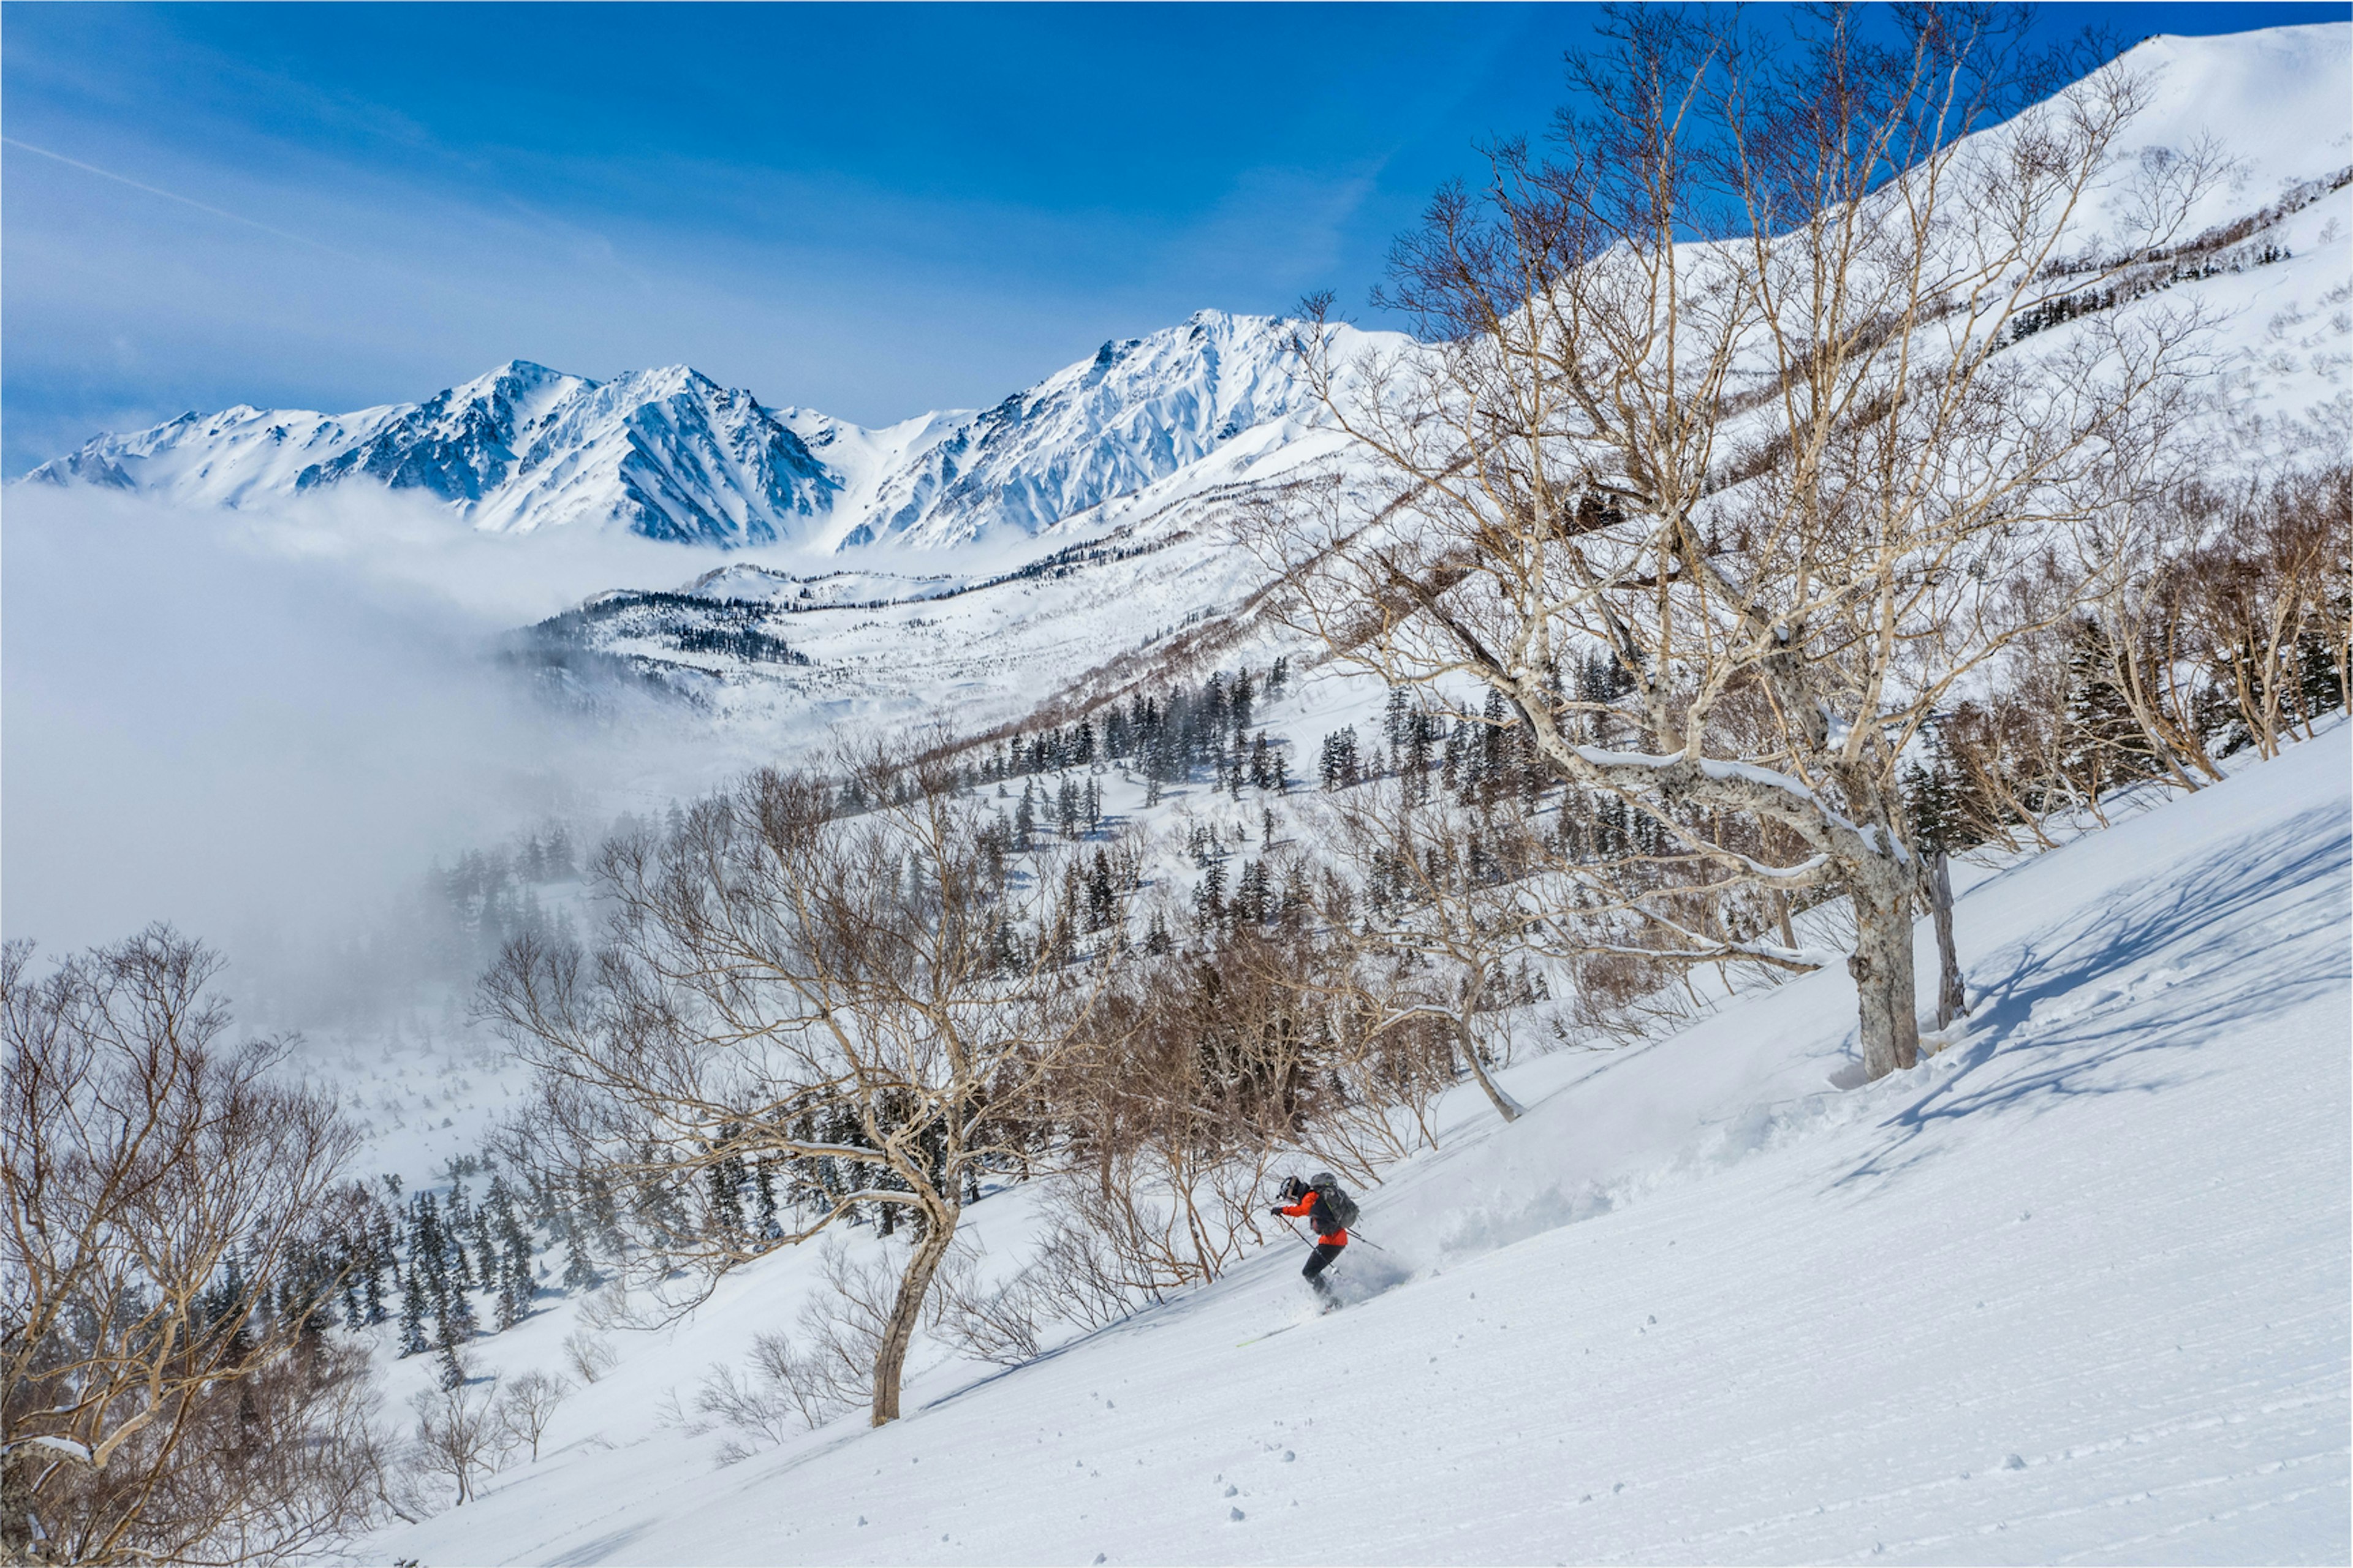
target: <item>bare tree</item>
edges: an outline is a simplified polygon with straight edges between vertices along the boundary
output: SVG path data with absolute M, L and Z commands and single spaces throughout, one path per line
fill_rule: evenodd
M 1102 1272 L 1132 1306 L 1219 1274 L 1260 1240 L 1250 1194 L 1271 1148 L 1306 1120 L 1312 1091 L 1312 1044 L 1296 994 L 1269 982 L 1268 972 L 1292 966 L 1235 961 L 1238 950 L 1267 943 L 1261 934 L 1227 935 L 1213 950 L 1130 954 L 1075 1052 L 1050 1087 L 1054 1120 L 1067 1131 L 1066 1179 L 1059 1184 L 1055 1209 L 1092 1239 L 1065 1241 L 1060 1261 Z
M 586 1329 L 580 1329 L 567 1335 L 564 1343 L 566 1361 L 585 1383 L 593 1384 L 612 1370 L 617 1359 L 608 1340 Z
M 1358 950 L 1346 968 L 1350 982 L 1366 989 L 1371 1034 L 1377 1037 L 1419 1016 L 1440 1021 L 1450 1035 L 1450 1045 L 1504 1121 L 1516 1121 L 1523 1109 L 1491 1076 L 1486 1062 L 1504 1042 L 1490 1026 L 1513 963 L 1539 951 L 1538 936 L 1550 911 L 1538 881 L 1546 857 L 1514 796 L 1488 802 L 1482 810 L 1455 809 L 1402 780 L 1333 794 L 1321 802 L 1325 849 L 1367 894 L 1355 935 Z
M 2189 615 L 2202 636 L 2207 663 L 2218 677 L 2244 738 L 2263 757 L 2274 756 L 2284 738 L 2299 726 L 2307 733 L 2321 704 L 2307 693 L 2315 686 L 2332 688 L 2336 701 L 2345 700 L 2348 652 L 2348 615 L 2353 604 L 2353 468 L 2339 465 L 2278 475 L 2221 511 L 2225 521 L 2213 540 L 2182 564 Z
M 1047 1291 L 1043 1270 L 1033 1266 L 994 1286 L 982 1284 L 977 1253 L 960 1248 L 944 1263 L 934 1327 L 965 1352 L 978 1359 L 1013 1366 L 1036 1358 L 1043 1351 L 1043 1326 L 1067 1314 Z
M 508 1446 L 527 1447 L 532 1462 L 538 1459 L 541 1441 L 558 1406 L 573 1390 L 573 1385 L 564 1377 L 533 1368 L 501 1381 L 493 1411 Z
M 674 834 L 609 845 L 596 876 L 614 914 L 596 954 L 519 941 L 483 984 L 485 1006 L 539 1070 L 538 1151 L 624 1190 L 653 1299 L 685 1306 L 723 1269 L 808 1237 L 861 1208 L 908 1216 L 913 1238 L 870 1368 L 874 1423 L 898 1416 L 902 1363 L 938 1267 L 983 1169 L 1018 1158 L 1005 1133 L 1042 1103 L 1046 1080 L 1072 1053 L 1107 976 L 1121 922 L 1087 952 L 1060 879 L 1020 871 L 987 850 L 982 807 L 958 795 L 953 762 L 866 763 L 859 793 L 873 808 L 844 813 L 823 780 L 767 771 L 699 805 Z M 771 1158 L 871 1175 L 828 1190 L 818 1209 L 764 1233 L 741 1201 L 747 1163 Z M 682 1261 L 701 1267 L 685 1301 L 667 1277 Z
M 1897 44 L 1871 45 L 1847 10 L 1788 12 L 1798 35 L 1783 52 L 1744 16 L 1648 8 L 1612 13 L 1606 49 L 1572 64 L 1593 114 L 1562 119 L 1556 159 L 1499 144 L 1483 191 L 1446 190 L 1395 252 L 1387 301 L 1419 323 L 1422 345 L 1345 363 L 1318 300 L 1300 349 L 1334 416 L 1380 479 L 1270 501 L 1249 520 L 1250 537 L 1293 576 L 1295 618 L 1345 659 L 1442 692 L 1468 684 L 1502 693 L 1558 777 L 1642 805 L 1693 854 L 1759 888 L 1833 887 L 1852 900 L 1861 1046 L 1874 1078 L 1916 1058 L 1911 913 L 1928 890 L 1904 830 L 1898 759 L 1969 672 L 2072 611 L 2107 549 L 2101 528 L 2133 486 L 2153 483 L 2200 325 L 2192 310 L 2084 310 L 2062 332 L 2021 339 L 2063 301 L 2131 293 L 2217 169 L 2200 152 L 2121 166 L 2116 149 L 2146 89 L 2115 65 L 2021 110 L 2030 77 L 2002 21 L 1981 7 L 1908 7 L 1887 17 Z M 1687 822 L 1687 809 L 1749 816 L 1781 830 L 1799 858 L 1771 861 L 1713 843 Z M 1567 667 L 1598 649 L 1627 676 L 1624 697 L 1595 703 L 1567 688 Z
M 366 1517 L 381 1462 L 364 1352 L 332 1341 L 328 1308 L 341 1284 L 337 1217 L 350 1193 L 342 1177 L 356 1137 L 326 1100 L 277 1081 L 284 1041 L 227 1042 L 229 1010 L 210 987 L 221 962 L 200 945 L 160 925 L 34 975 L 28 944 L 0 949 L 0 1023 L 7 1053 L 0 1108 L 0 1197 L 5 1266 L 0 1275 L 0 1552 L 14 1561 L 266 1561 L 322 1548 Z
M 721 1446 L 721 1463 L 735 1463 L 761 1448 L 781 1443 L 797 1429 L 815 1429 L 867 1394 L 866 1373 L 871 1363 L 871 1345 L 866 1366 L 851 1369 L 853 1388 L 841 1387 L 840 1363 L 821 1348 L 803 1348 L 784 1332 L 757 1334 L 744 1371 L 716 1363 L 698 1390 L 697 1412 L 732 1429 L 733 1435 Z
M 495 1471 L 511 1438 L 501 1422 L 491 1390 L 471 1381 L 462 1381 L 450 1387 L 417 1392 L 411 1403 L 418 1419 L 412 1462 L 421 1473 L 447 1479 L 455 1493 L 452 1506 L 461 1506 L 474 1498 L 477 1477 Z

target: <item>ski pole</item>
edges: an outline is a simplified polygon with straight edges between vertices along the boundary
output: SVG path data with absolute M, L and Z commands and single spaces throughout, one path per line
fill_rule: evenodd
M 1372 1242 L 1355 1227 L 1346 1227 L 1345 1234 L 1354 1241 L 1360 1241 L 1376 1250 L 1386 1252 L 1385 1248 Z M 1293 1229 L 1294 1235 L 1314 1250 L 1318 1243 L 1312 1241 L 1303 1233 L 1299 1232 L 1296 1226 L 1288 1216 L 1284 1216 L 1287 1226 Z

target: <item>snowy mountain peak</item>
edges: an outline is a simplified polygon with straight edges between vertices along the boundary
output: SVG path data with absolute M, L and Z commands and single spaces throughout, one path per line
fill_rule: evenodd
M 1092 358 L 1061 370 L 950 430 L 879 488 L 871 518 L 855 540 L 895 538 L 924 545 L 955 544 L 1002 526 L 1029 532 L 1163 479 L 1250 428 L 1280 418 L 1313 418 L 1319 411 L 1290 351 L 1291 325 L 1278 319 L 1202 310 L 1183 323 L 1136 338 L 1107 340 Z
M 1201 310 L 1176 327 L 1104 342 L 1097 353 L 983 410 L 929 414 L 872 430 L 801 407 L 773 408 L 682 363 L 630 372 L 601 383 L 517 358 L 420 402 L 335 416 L 239 405 L 207 416 L 193 413 L 142 432 L 100 437 L 27 478 L 158 492 L 205 504 L 241 506 L 365 483 L 435 498 L 483 531 L 521 532 L 575 522 L 618 526 L 647 537 L 729 546 L 786 542 L 825 551 L 879 542 L 947 546 L 998 533 L 1028 535 L 1161 479 L 1268 419 L 1313 416 L 1312 400 L 1289 358 L 1289 325 L 1276 319 Z

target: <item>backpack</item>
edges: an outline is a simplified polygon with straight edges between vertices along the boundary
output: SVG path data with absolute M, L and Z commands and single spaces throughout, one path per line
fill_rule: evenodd
M 1357 1222 L 1360 1212 L 1359 1205 L 1341 1187 L 1334 1174 L 1327 1171 L 1315 1174 L 1311 1184 L 1343 1230 L 1353 1228 Z

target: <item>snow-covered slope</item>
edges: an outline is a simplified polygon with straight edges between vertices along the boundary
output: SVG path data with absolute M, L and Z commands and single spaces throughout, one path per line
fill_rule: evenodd
M 1144 338 L 1105 342 L 1094 356 L 958 423 L 914 458 L 879 476 L 863 521 L 844 537 L 846 544 L 896 539 L 917 544 L 955 544 L 998 528 L 1030 532 L 1172 474 L 1253 427 L 1316 412 L 1288 349 L 1290 327 L 1280 321 L 1204 310 L 1179 326 Z
M 1157 484 L 1068 520 L 1077 542 L 987 571 L 924 572 L 872 568 L 806 574 L 734 562 L 666 592 L 615 591 L 529 629 L 518 640 L 525 658 L 567 664 L 583 653 L 615 659 L 732 727 L 769 735 L 778 756 L 804 757 L 822 748 L 845 721 L 883 728 L 944 718 L 966 735 L 1029 716 L 1043 700 L 1080 687 L 1097 694 L 1155 666 L 1179 636 L 1208 625 L 1247 637 L 1231 617 L 1256 600 L 1268 576 L 1261 561 L 1236 545 L 1221 525 L 1221 508 L 1248 474 L 1286 473 L 1330 450 L 1330 440 L 1279 442 L 1261 432 L 1270 447 L 1253 468 L 1250 437 Z M 940 564 L 983 566 L 966 549 Z
M 2207 139 L 2226 151 L 2234 166 L 2231 180 L 2210 193 L 2189 216 L 2190 231 L 2221 225 L 2276 199 L 2299 184 L 2335 174 L 2353 162 L 2353 26 L 2338 21 L 2210 37 L 2160 35 L 2144 40 L 2125 57 L 2124 64 L 2146 74 L 2151 89 L 2140 121 L 2127 132 L 2122 155 L 2136 160 L 2151 149 L 2186 150 Z
M 911 1384 L 910 1417 L 877 1432 L 848 1420 L 723 1469 L 717 1444 L 657 1420 L 662 1401 L 788 1318 L 810 1272 L 799 1256 L 745 1271 L 694 1321 L 661 1334 L 623 1334 L 621 1366 L 564 1407 L 542 1459 L 503 1471 L 473 1503 L 367 1544 L 377 1557 L 537 1563 L 780 1562 L 2337 1561 L 2350 1551 L 2348 1178 L 2348 734 L 2342 726 L 2271 763 L 2003 871 L 1977 870 L 1957 908 L 1975 1016 L 1964 1037 L 1913 1071 L 1846 1093 L 1828 1082 L 1852 1058 L 1852 997 L 1835 973 L 1802 978 L 1646 1049 L 1525 1061 L 1507 1079 L 1532 1113 L 1502 1129 L 1473 1091 L 1451 1105 L 1442 1141 L 1368 1195 L 1349 1310 L 1307 1318 L 1293 1249 L 1277 1248 L 1219 1282 L 1008 1373 L 936 1364 Z M 566 1319 L 554 1311 L 483 1348 L 491 1366 L 553 1365 Z M 968 1223 L 1000 1246 L 1031 1224 L 1019 1191 L 978 1205 Z
M 250 506 L 364 482 L 438 498 L 482 531 L 514 533 L 575 522 L 611 524 L 650 538 L 732 546 L 781 543 L 824 551 L 881 542 L 948 546 L 1000 535 L 1019 539 L 1166 478 L 1254 428 L 1312 416 L 1312 398 L 1289 356 L 1287 322 L 1202 310 L 1179 326 L 1118 342 L 980 413 L 932 414 L 871 431 L 805 409 L 774 409 L 680 365 L 596 382 L 518 361 L 420 403 L 336 416 L 238 406 L 209 416 L 192 414 L 142 433 L 100 437 L 26 476 L 37 482 L 96 484 L 211 505 Z M 1375 338 L 1350 331 L 1352 350 Z

